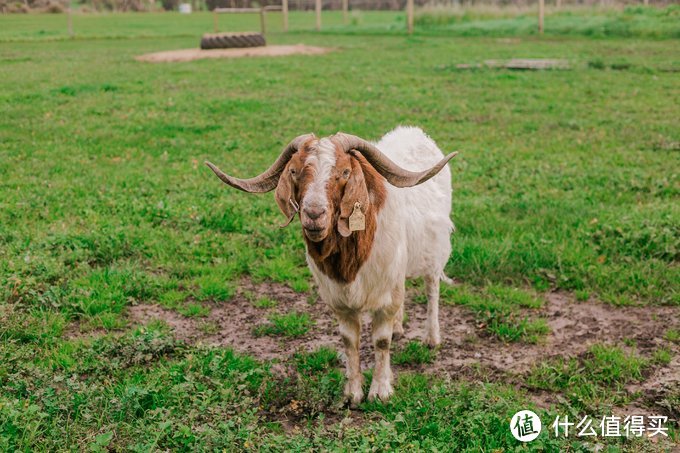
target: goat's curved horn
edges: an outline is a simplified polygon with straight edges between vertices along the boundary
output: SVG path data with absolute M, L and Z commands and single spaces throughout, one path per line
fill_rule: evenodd
M 347 152 L 354 150 L 359 151 L 366 159 L 388 182 L 397 187 L 411 187 L 422 183 L 428 180 L 434 176 L 447 164 L 449 160 L 456 156 L 458 152 L 453 152 L 442 159 L 434 166 L 423 171 L 415 172 L 404 169 L 395 163 L 386 156 L 374 145 L 356 136 L 342 133 L 338 133 L 333 137 L 339 145 Z
M 287 145 L 274 163 L 263 173 L 255 177 L 247 179 L 241 179 L 233 177 L 224 173 L 216 166 L 207 160 L 205 164 L 226 184 L 240 190 L 251 193 L 262 193 L 271 191 L 277 186 L 280 175 L 288 162 L 303 144 L 308 140 L 314 137 L 314 134 L 299 135 Z

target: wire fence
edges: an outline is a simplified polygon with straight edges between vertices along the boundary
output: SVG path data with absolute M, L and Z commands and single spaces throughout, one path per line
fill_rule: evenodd
M 538 0 L 414 0 L 415 8 L 452 7 L 450 8 L 481 6 L 509 7 L 525 7 L 538 4 Z M 678 0 L 647 0 L 647 4 L 644 0 L 559 0 L 562 5 L 567 6 L 624 6 L 645 4 L 663 6 L 680 3 Z M 405 10 L 408 0 L 348 0 L 349 9 L 366 11 L 375 10 L 392 11 Z M 269 5 L 280 5 L 282 0 L 207 0 L 215 3 L 220 7 L 240 8 L 245 7 L 257 7 Z M 288 9 L 307 11 L 315 9 L 315 0 L 288 0 Z M 343 0 L 321 0 L 322 10 L 341 10 L 343 6 Z M 547 0 L 546 4 L 555 4 L 558 0 Z M 201 0 L 193 0 L 198 4 Z
M 190 3 L 194 11 L 211 11 L 216 8 L 258 8 L 271 5 L 281 5 L 283 0 L 78 0 L 72 3 L 68 0 L 0 0 L 0 13 L 23 13 L 35 11 L 56 13 L 65 12 L 69 6 L 84 12 L 103 11 L 177 11 L 180 3 Z M 480 7 L 512 7 L 521 8 L 536 5 L 539 0 L 413 0 L 415 8 L 457 8 Z M 637 5 L 664 6 L 675 4 L 680 4 L 680 0 L 546 0 L 547 5 L 574 6 L 604 6 L 611 7 Z M 349 10 L 374 11 L 405 11 L 408 0 L 347 0 Z M 288 9 L 292 11 L 312 11 L 316 9 L 315 0 L 288 0 Z M 343 10 L 343 0 L 321 0 L 321 10 Z

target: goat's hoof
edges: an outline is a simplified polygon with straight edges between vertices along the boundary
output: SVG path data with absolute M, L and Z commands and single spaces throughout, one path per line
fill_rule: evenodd
M 393 393 L 392 384 L 388 381 L 383 381 L 381 382 L 374 380 L 371 385 L 368 397 L 368 401 L 374 401 L 378 399 L 383 402 L 387 402 Z
M 345 402 L 352 408 L 357 408 L 363 399 L 364 396 L 361 382 L 347 382 L 345 386 L 344 393 Z
M 441 341 L 439 335 L 429 335 L 425 338 L 424 343 L 425 345 L 432 349 L 437 348 L 441 343 Z
M 393 341 L 397 341 L 401 339 L 403 335 L 403 331 L 393 331 L 392 335 L 392 339 Z
M 361 403 L 363 399 L 363 395 L 359 396 L 354 395 L 354 396 L 349 395 L 345 395 L 344 403 L 344 407 L 348 407 L 351 409 L 357 409 Z

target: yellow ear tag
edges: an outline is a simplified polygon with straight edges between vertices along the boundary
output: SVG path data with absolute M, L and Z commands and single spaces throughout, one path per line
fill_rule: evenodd
M 349 218 L 349 227 L 350 231 L 358 231 L 365 230 L 365 216 L 361 210 L 361 202 L 356 202 L 352 213 Z

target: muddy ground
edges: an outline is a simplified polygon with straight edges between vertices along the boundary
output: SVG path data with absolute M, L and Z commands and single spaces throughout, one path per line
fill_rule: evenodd
M 647 356 L 659 347 L 669 343 L 662 338 L 670 327 L 680 328 L 679 310 L 674 307 L 617 307 L 592 301 L 578 302 L 569 294 L 557 292 L 546 294 L 546 305 L 536 314 L 546 319 L 551 331 L 540 344 L 504 343 L 488 335 L 465 307 L 445 305 L 440 308 L 442 343 L 434 363 L 415 367 L 420 370 L 457 378 L 473 380 L 500 381 L 521 386 L 521 376 L 537 364 L 556 356 L 573 357 L 584 354 L 591 345 L 597 343 L 623 344 L 624 340 L 634 340 L 638 352 Z M 261 359 L 285 359 L 298 350 L 310 351 L 324 345 L 342 352 L 342 346 L 332 314 L 318 297 L 297 293 L 286 286 L 274 283 L 257 284 L 244 279 L 236 296 L 228 302 L 212 304 L 210 314 L 203 318 L 188 318 L 157 305 L 137 305 L 130 308 L 129 315 L 133 324 L 144 324 L 157 319 L 165 321 L 172 329 L 177 338 L 193 344 L 228 346 Z M 645 381 L 629 385 L 627 391 L 642 394 L 635 407 L 620 408 L 619 412 L 659 413 L 655 404 L 669 388 L 680 385 L 680 346 L 673 345 L 674 358 L 667 367 L 654 367 Z M 309 313 L 315 324 L 308 334 L 298 338 L 256 337 L 252 332 L 253 327 L 266 322 L 267 315 L 272 311 L 284 313 L 292 310 Z M 405 335 L 394 347 L 423 336 L 426 316 L 426 305 L 413 303 L 414 289 L 407 295 Z M 362 333 L 361 357 L 363 369 L 374 366 L 370 341 L 370 322 L 365 318 Z M 531 391 L 532 397 L 538 406 L 548 407 L 556 403 L 561 395 Z M 255 307 L 252 302 L 263 297 L 278 301 L 277 308 L 267 310 Z M 394 366 L 395 372 L 414 367 Z

